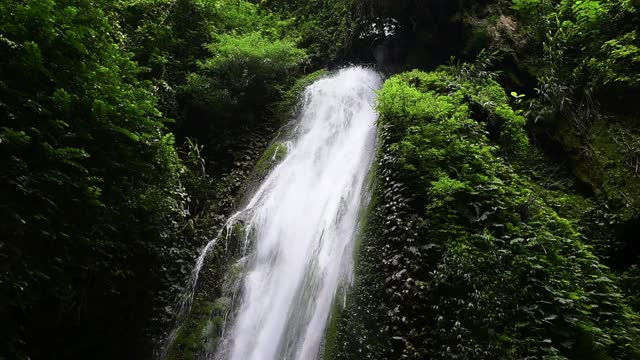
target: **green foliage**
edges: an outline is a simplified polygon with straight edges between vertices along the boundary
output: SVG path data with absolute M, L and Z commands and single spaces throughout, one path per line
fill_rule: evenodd
M 174 129 L 179 139 L 191 137 L 208 146 L 206 156 L 210 158 L 228 158 L 232 149 L 218 148 L 230 136 L 238 136 L 238 131 L 257 126 L 264 118 L 269 117 L 268 104 L 278 100 L 282 88 L 290 85 L 307 61 L 306 51 L 298 47 L 299 35 L 292 26 L 293 20 L 250 1 L 220 0 L 201 1 L 191 0 L 175 0 L 171 1 L 127 1 L 119 6 L 124 30 L 128 36 L 125 43 L 135 54 L 135 58 L 149 71 L 142 76 L 152 81 L 155 94 L 159 97 L 161 110 L 176 120 Z
M 253 116 L 259 116 L 265 103 L 270 101 L 273 90 L 270 84 L 252 79 L 263 75 L 252 70 L 276 71 L 268 74 L 273 78 L 279 75 L 281 80 L 293 75 L 287 55 L 300 57 L 294 63 L 299 64 L 305 62 L 305 55 L 298 49 L 287 49 L 295 46 L 297 39 L 296 31 L 291 31 L 291 21 L 248 1 L 214 0 L 159 0 L 144 1 L 124 1 L 118 6 L 123 28 L 127 36 L 125 43 L 135 55 L 135 59 L 149 71 L 143 76 L 153 81 L 155 94 L 159 97 L 161 110 L 177 120 L 176 131 L 179 135 L 197 137 L 204 143 L 208 132 L 208 119 L 202 120 L 201 109 L 209 112 L 208 118 L 215 118 L 218 111 L 225 113 L 237 110 L 231 107 L 220 110 L 225 104 L 246 97 L 244 92 L 262 84 L 268 93 L 258 99 L 254 98 L 246 101 L 260 101 L 242 109 L 251 111 Z M 271 62 L 260 64 L 255 60 L 265 55 Z M 229 60 L 236 55 L 245 61 L 236 62 Z M 234 76 L 242 78 L 238 83 L 228 79 Z M 219 76 L 224 79 L 211 78 Z
M 241 113 L 257 103 L 268 101 L 279 95 L 278 88 L 296 73 L 300 65 L 306 61 L 306 56 L 304 51 L 295 47 L 294 43 L 288 40 L 280 40 L 267 38 L 257 32 L 244 35 L 223 35 L 219 37 L 218 41 L 208 46 L 212 57 L 199 64 L 198 71 L 189 75 L 183 91 L 193 105 L 205 107 L 214 113 L 233 112 L 235 118 L 242 117 Z
M 593 209 L 580 221 L 589 240 L 603 261 L 622 274 L 639 261 L 635 237 L 627 234 L 640 215 L 640 180 L 638 176 L 637 145 L 640 138 L 636 119 L 640 108 L 637 102 L 630 100 L 636 97 L 640 89 L 640 55 L 638 2 L 622 0 L 597 1 L 559 0 L 513 0 L 513 7 L 523 27 L 521 32 L 528 35 L 528 49 L 537 55 L 524 55 L 535 59 L 540 86 L 536 90 L 538 96 L 529 99 L 529 108 L 525 113 L 534 120 L 533 133 L 546 146 L 548 155 L 567 160 L 583 194 L 591 198 Z M 540 14 L 532 18 L 531 13 Z
M 261 2 L 261 6 L 285 15 L 293 20 L 287 31 L 298 33 L 301 38 L 300 45 L 306 49 L 312 62 L 324 64 L 330 61 L 335 61 L 344 55 L 344 50 L 348 46 L 353 35 L 354 22 L 352 15 L 353 0 L 266 0 Z
M 620 280 L 622 288 L 627 292 L 627 298 L 631 300 L 631 306 L 638 312 L 640 312 L 640 289 L 637 285 L 640 280 L 640 269 L 637 265 L 633 265 L 622 275 Z
M 564 0 L 560 1 L 542 0 L 513 0 L 513 7 L 534 37 L 536 42 L 544 44 L 544 62 L 548 66 L 542 79 L 543 83 L 557 83 L 575 88 L 611 86 L 636 88 L 640 85 L 638 75 L 640 68 L 640 60 L 638 49 L 638 4 L 628 1 Z M 531 18 L 532 13 L 540 14 Z
M 517 11 L 523 12 L 529 12 L 534 9 L 541 5 L 542 1 L 543 0 L 513 0 L 513 9 Z
M 98 342 L 98 334 L 87 329 L 104 328 L 102 335 L 136 344 L 141 352 L 144 347 L 138 341 L 148 313 L 122 302 L 123 298 L 136 297 L 141 304 L 151 304 L 153 292 L 162 282 L 161 265 L 175 243 L 185 200 L 178 180 L 184 169 L 174 148 L 174 136 L 165 133 L 164 120 L 146 83 L 138 80 L 139 69 L 113 40 L 121 35 L 110 22 L 107 4 L 81 0 L 63 1 L 8 1 L 0 4 L 0 31 L 3 40 L 0 44 L 0 111 L 2 119 L 0 161 L 2 165 L 2 235 L 0 281 L 2 332 L 0 352 L 14 359 L 24 350 L 21 338 L 30 338 L 29 357 L 40 358 L 53 346 L 70 347 L 69 356 L 80 355 L 82 348 L 71 349 L 76 342 Z M 38 335 L 44 324 L 55 331 L 45 336 Z M 146 289 L 138 289 L 137 283 L 147 283 Z
M 430 74 L 415 71 L 394 76 L 386 82 L 378 97 L 382 147 L 376 184 L 375 207 L 358 261 L 356 286 L 342 315 L 336 358 L 383 358 L 476 359 L 481 358 L 640 359 L 638 317 L 623 301 L 615 279 L 583 243 L 573 223 L 558 215 L 547 201 L 554 196 L 540 196 L 541 188 L 518 170 L 529 149 L 522 116 L 512 111 L 505 93 L 492 79 L 468 79 L 456 69 L 441 68 Z
M 528 141 L 523 128 L 524 124 L 524 118 L 513 111 L 508 105 L 508 98 L 501 86 L 494 80 L 488 79 L 481 83 L 469 81 L 462 83 L 444 69 L 429 73 L 415 71 L 403 73 L 388 80 L 385 85 L 385 96 L 380 96 L 378 100 L 385 110 L 385 114 L 394 118 L 398 123 L 398 129 L 411 129 L 425 118 L 442 118 L 447 117 L 452 122 L 463 121 L 468 112 L 482 117 L 486 123 L 486 129 L 489 133 L 490 138 L 502 144 L 503 156 L 514 158 L 523 157 L 527 151 Z

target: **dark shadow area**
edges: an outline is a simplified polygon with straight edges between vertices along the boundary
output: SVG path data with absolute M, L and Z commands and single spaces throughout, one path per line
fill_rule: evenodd
M 396 1 L 384 0 L 386 1 L 363 1 L 358 3 L 355 15 L 360 20 L 350 48 L 346 57 L 347 61 L 362 63 L 374 63 L 388 75 L 413 68 L 428 69 L 448 62 L 452 56 L 464 60 L 474 58 L 481 46 L 475 46 L 471 43 L 478 40 L 470 30 L 471 26 L 466 20 L 472 14 L 482 16 L 488 2 L 452 1 L 445 0 L 427 1 L 410 0 Z

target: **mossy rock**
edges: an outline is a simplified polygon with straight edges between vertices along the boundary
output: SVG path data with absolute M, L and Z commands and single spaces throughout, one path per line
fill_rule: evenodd
M 220 315 L 227 311 L 231 305 L 231 299 L 227 297 L 223 297 L 216 299 L 216 300 L 213 305 L 213 309 L 212 309 L 214 313 Z
M 214 352 L 220 340 L 220 335 L 222 331 L 224 324 L 224 318 L 221 316 L 214 316 L 208 321 L 202 331 L 201 335 L 201 339 L 203 346 L 204 351 L 208 354 L 210 354 Z
M 287 145 L 283 143 L 274 143 L 267 149 L 259 160 L 256 166 L 255 170 L 260 177 L 264 176 L 287 155 L 288 151 Z
M 190 360 L 197 359 L 204 349 L 203 344 L 204 334 L 213 329 L 210 318 L 215 305 L 213 302 L 206 302 L 194 305 L 188 318 L 178 331 L 171 347 L 165 359 L 168 360 Z
M 232 283 L 238 281 L 244 273 L 246 264 L 244 260 L 239 260 L 230 266 L 227 275 L 227 281 Z
M 281 119 L 281 124 L 286 124 L 296 112 L 296 108 L 305 89 L 316 81 L 330 73 L 325 68 L 306 75 L 297 80 L 291 88 L 283 94 L 282 98 L 274 107 L 274 112 L 277 117 Z
M 582 136 L 566 121 L 560 122 L 555 131 L 555 138 L 562 146 L 573 162 L 574 173 L 578 180 L 590 186 L 599 202 L 607 205 L 621 221 L 628 221 L 637 217 L 640 213 L 640 177 L 634 168 L 633 149 L 634 144 L 640 144 L 640 136 L 632 129 L 607 118 L 597 118 L 587 128 Z
M 246 235 L 246 229 L 244 223 L 240 222 L 236 222 L 232 227 L 228 236 L 226 245 L 227 255 L 232 255 L 234 258 L 238 255 L 245 241 Z
M 231 299 L 227 297 L 221 297 L 213 301 L 208 301 L 194 305 L 188 319 L 179 330 L 171 348 L 166 358 L 167 360 L 196 359 L 204 352 L 209 353 L 213 352 L 218 343 L 221 332 L 224 325 L 224 313 L 229 310 L 231 303 Z

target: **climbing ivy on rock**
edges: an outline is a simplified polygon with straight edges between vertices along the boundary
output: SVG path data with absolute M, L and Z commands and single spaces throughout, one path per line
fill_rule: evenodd
M 507 95 L 493 79 L 462 79 L 458 68 L 443 68 L 431 73 L 415 71 L 401 74 L 388 79 L 377 98 L 383 132 L 373 212 L 357 262 L 357 283 L 344 310 L 333 354 L 337 358 L 382 358 L 479 359 L 486 358 L 631 359 L 640 357 L 638 317 L 623 300 L 614 277 L 583 242 L 575 226 L 552 210 L 540 193 L 545 191 L 518 170 L 517 163 L 526 158 L 529 147 L 522 116 L 512 110 Z
M 549 156 L 564 162 L 580 186 L 573 189 L 589 200 L 589 211 L 579 220 L 587 239 L 603 262 L 626 277 L 634 276 L 634 268 L 639 262 L 640 247 L 633 233 L 640 217 L 640 158 L 636 149 L 640 136 L 640 130 L 637 120 L 640 109 L 637 102 L 627 100 L 637 97 L 639 93 L 640 53 L 638 12 L 640 4 L 636 1 L 618 0 L 603 1 L 589 0 L 513 0 L 513 9 L 523 35 L 526 51 L 534 56 L 522 54 L 533 66 L 539 82 L 524 110 L 533 123 L 532 135 Z M 625 289 L 625 293 L 634 293 L 634 289 Z M 540 15 L 532 18 L 532 12 Z

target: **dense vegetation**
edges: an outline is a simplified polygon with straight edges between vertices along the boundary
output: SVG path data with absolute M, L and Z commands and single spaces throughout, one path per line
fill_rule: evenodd
M 577 190 L 591 201 L 588 211 L 579 216 L 585 234 L 603 260 L 618 272 L 626 272 L 625 277 L 638 277 L 637 266 L 640 248 L 634 234 L 640 215 L 640 185 L 638 167 L 638 144 L 640 134 L 637 120 L 640 108 L 632 99 L 638 96 L 640 89 L 638 74 L 640 70 L 639 3 L 631 1 L 565 1 L 557 2 L 535 1 L 515 1 L 514 6 L 517 16 L 523 19 L 523 30 L 530 34 L 522 47 L 531 49 L 534 44 L 543 44 L 534 49 L 540 60 L 531 61 L 540 83 L 527 111 L 532 123 L 533 137 L 542 144 L 546 152 L 568 165 L 578 185 Z M 525 14 L 532 11 L 542 14 L 540 21 L 527 19 Z
M 74 348 L 60 351 L 60 357 L 69 357 L 74 353 L 93 352 L 96 348 L 85 348 L 85 344 L 99 344 L 102 337 L 122 337 L 124 344 L 136 337 L 144 318 L 150 316 L 152 293 L 161 279 L 160 267 L 166 261 L 179 233 L 179 224 L 185 216 L 186 196 L 178 181 L 184 170 L 174 147 L 174 137 L 167 132 L 164 119 L 148 86 L 138 79 L 139 68 L 119 47 L 115 40 L 116 33 L 107 11 L 95 7 L 88 1 L 64 2 L 34 1 L 30 2 L 4 2 L 0 6 L 2 33 L 1 55 L 2 127 L 2 243 L 1 254 L 2 352 L 22 357 L 22 339 L 29 339 L 30 357 L 43 358 L 53 348 L 65 349 L 75 342 Z M 104 311 L 102 304 L 111 304 L 108 311 Z M 138 283 L 148 283 L 148 287 L 139 288 Z M 133 302 L 139 303 L 141 308 L 130 307 Z
M 232 200 L 275 128 L 268 105 L 277 100 L 308 61 L 304 49 L 297 47 L 299 33 L 291 30 L 291 21 L 248 1 L 7 1 L 0 4 L 0 89 L 1 93 L 2 229 L 0 285 L 1 358 L 148 358 L 153 337 L 161 332 L 173 310 L 167 307 L 181 288 L 195 251 L 233 204 Z
M 640 357 L 638 317 L 624 302 L 612 276 L 582 241 L 574 225 L 553 211 L 552 195 L 521 171 L 533 159 L 524 130 L 525 119 L 510 108 L 507 96 L 498 83 L 472 71 L 468 80 L 464 76 L 466 68 L 439 70 L 431 73 L 409 72 L 389 79 L 379 95 L 379 109 L 383 130 L 377 199 L 370 215 L 367 244 L 363 249 L 353 305 L 345 310 L 345 341 L 337 344 L 331 358 L 382 358 L 498 358 L 502 359 L 533 358 L 632 359 Z M 572 201 L 567 196 L 559 201 Z
M 474 62 L 428 72 L 406 72 L 388 79 L 379 95 L 382 132 L 376 185 L 358 259 L 357 280 L 346 308 L 334 314 L 325 358 L 506 358 L 632 359 L 640 357 L 637 290 L 639 253 L 635 234 L 639 216 L 637 205 L 640 181 L 636 168 L 639 105 L 630 99 L 638 95 L 637 1 L 568 1 L 522 0 L 509 4 L 493 2 L 480 12 L 458 12 L 450 16 L 465 16 L 470 40 L 460 51 L 485 48 Z M 511 89 L 508 97 L 499 82 Z
M 327 338 L 325 358 L 482 358 L 640 359 L 640 243 L 637 239 L 640 214 L 640 2 L 636 0 L 431 0 L 264 0 L 8 0 L 0 3 L 0 237 L 0 359 L 148 359 L 175 315 L 174 298 L 180 294 L 197 249 L 221 227 L 246 182 L 261 178 L 280 154 L 279 144 L 270 140 L 288 118 L 302 88 L 323 71 L 296 82 L 304 73 L 351 62 L 375 63 L 391 76 L 379 93 L 380 143 L 372 200 L 357 257 L 356 283 L 345 308 L 335 310 Z M 222 277 L 232 267 L 234 252 L 213 250 L 193 309 L 170 357 L 195 359 L 204 347 L 214 347 L 225 302 Z

